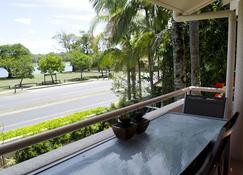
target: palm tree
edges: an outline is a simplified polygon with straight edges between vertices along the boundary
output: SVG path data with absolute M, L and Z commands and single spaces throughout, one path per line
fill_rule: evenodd
M 123 50 L 116 48 L 110 48 L 104 51 L 104 52 L 100 58 L 100 67 L 103 68 L 111 67 L 115 70 L 113 71 L 121 71 L 125 70 L 127 75 L 127 99 L 129 100 L 133 99 L 131 98 L 132 90 L 134 93 L 134 89 L 132 89 L 131 84 L 131 71 L 132 63 L 131 63 L 129 58 L 132 53 L 131 54 L 132 50 L 131 47 L 126 47 L 126 46 L 121 49 Z M 133 98 L 136 98 L 136 94 L 135 96 L 133 92 Z M 132 78 L 134 78 L 133 76 Z M 133 86 L 134 88 L 134 85 Z
M 140 29 L 135 31 L 140 33 L 140 35 L 146 34 L 146 32 L 158 33 L 165 28 L 166 25 L 170 16 L 169 12 L 162 8 L 152 4 L 149 0 L 130 0 L 132 1 L 124 0 L 119 1 L 113 0 L 91 0 L 96 11 L 100 19 L 108 21 L 107 28 L 107 32 L 110 37 L 110 42 L 114 44 L 120 43 L 124 36 L 128 34 L 131 35 L 135 35 L 133 30 L 130 29 L 135 20 L 137 22 L 138 17 L 140 13 L 140 20 L 141 24 Z M 153 94 L 154 85 L 153 82 L 153 76 L 154 54 L 152 48 L 152 43 L 151 41 L 146 49 L 148 61 L 151 94 Z M 134 81 L 136 76 L 133 76 L 133 81 Z M 137 58 L 133 58 L 138 62 Z M 141 15 L 144 12 L 145 15 Z M 138 81 L 141 82 L 141 80 Z
M 152 95 L 154 91 L 153 73 L 154 60 L 153 60 L 152 45 L 155 38 L 155 37 L 154 33 L 150 32 L 146 32 L 138 38 L 137 39 L 135 43 L 135 48 L 139 54 L 140 57 L 147 55 L 148 60 L 149 78 L 151 93 Z

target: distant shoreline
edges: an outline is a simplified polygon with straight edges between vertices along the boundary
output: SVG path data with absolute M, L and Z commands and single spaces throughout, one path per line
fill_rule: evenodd
M 8 73 L 4 68 L 0 67 L 0 78 L 7 78 L 8 77 Z M 64 72 L 71 72 L 72 71 L 72 67 L 70 63 L 71 62 L 65 62 L 65 68 Z M 37 64 L 35 64 L 34 69 L 35 69 L 33 73 L 34 75 L 38 75 L 42 73 L 38 70 L 38 68 Z

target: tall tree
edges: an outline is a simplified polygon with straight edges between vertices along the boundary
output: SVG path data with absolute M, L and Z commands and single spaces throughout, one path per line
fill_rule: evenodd
M 12 65 L 11 69 L 14 76 L 20 78 L 19 86 L 22 87 L 22 85 L 24 78 L 33 78 L 33 76 L 32 74 L 34 70 L 33 61 L 31 56 L 22 56 L 20 59 L 16 60 L 12 60 Z
M 69 55 L 70 55 L 71 60 L 71 64 L 73 65 L 80 71 L 81 75 L 81 81 L 83 78 L 83 71 L 86 69 L 90 68 L 91 62 L 91 57 L 83 53 L 79 50 L 75 49 L 77 50 L 72 50 Z
M 191 66 L 191 85 L 195 86 L 199 86 L 201 85 L 200 80 L 200 65 L 199 48 L 199 21 L 191 21 L 193 22 L 189 22 L 189 28 L 190 44 L 190 48 Z
M 127 35 L 135 36 L 134 31 L 131 31 L 131 27 L 134 22 L 139 18 L 142 25 L 139 27 L 140 31 L 140 36 L 148 32 L 157 33 L 161 32 L 166 26 L 170 15 L 170 13 L 162 8 L 157 6 L 153 4 L 148 0 L 144 0 L 140 1 L 134 0 L 129 1 L 127 0 L 118 1 L 100 0 L 102 1 L 96 0 L 91 0 L 99 16 L 109 22 L 106 29 L 108 34 L 109 34 L 111 43 L 116 44 L 122 41 L 123 38 Z M 154 83 L 153 85 L 154 59 L 154 55 L 152 48 L 152 43 L 150 43 L 150 47 L 146 48 L 148 63 L 149 71 L 150 91 L 153 96 Z
M 134 82 L 136 78 L 134 78 L 134 73 L 133 75 L 132 71 L 134 68 L 134 64 L 130 58 L 133 53 L 133 50 L 129 39 L 124 39 L 123 44 L 121 49 L 115 48 L 110 48 L 105 51 L 104 52 L 101 57 L 100 64 L 101 68 L 105 68 L 107 67 L 111 68 L 112 67 L 114 71 L 124 71 L 126 74 L 126 85 L 125 94 L 128 100 L 131 100 L 132 98 L 132 91 L 133 93 L 133 98 L 136 99 L 136 90 L 134 87 L 136 86 L 136 82 Z
M 8 72 L 8 78 L 17 77 L 19 76 L 14 74 L 12 69 L 15 67 L 16 69 L 16 64 L 13 63 L 15 63 L 22 62 L 22 58 L 26 58 L 28 63 L 28 60 L 32 59 L 32 56 L 29 50 L 21 44 L 15 44 L 11 45 L 4 45 L 0 46 L 0 67 L 4 67 Z
M 154 62 L 152 48 L 153 43 L 155 39 L 155 34 L 152 32 L 144 32 L 140 37 L 136 38 L 135 47 L 135 52 L 139 52 L 139 56 L 142 57 L 146 56 L 148 59 L 148 67 L 150 88 L 150 92 L 153 96 L 154 92 L 154 84 L 153 79 L 154 70 L 153 72 Z
M 61 33 L 58 33 L 54 36 L 52 37 L 55 39 L 59 42 L 66 51 L 67 52 L 71 51 L 74 46 L 75 48 L 75 43 L 76 43 L 78 39 L 76 35 L 72 34 L 70 34 L 63 32 L 59 32 Z
M 81 51 L 85 54 L 88 55 L 93 53 L 93 49 L 92 46 L 94 38 L 91 34 L 92 33 L 82 31 L 80 32 L 81 36 L 79 37 L 78 44 L 81 46 L 79 46 Z
M 181 89 L 185 87 L 186 80 L 184 79 L 186 78 L 185 75 L 184 64 L 185 66 L 184 59 L 184 39 L 183 24 L 179 23 L 175 22 L 177 21 L 172 20 L 172 33 L 173 51 L 173 56 L 174 74 L 174 86 L 175 90 Z
M 39 68 L 39 69 L 42 73 L 46 73 L 50 74 L 52 81 L 53 84 L 54 82 L 54 80 L 53 75 L 57 72 L 63 72 L 64 70 L 65 65 L 64 67 L 64 65 L 63 58 L 57 54 L 53 53 L 50 53 L 46 55 L 41 57 L 41 59 L 40 59 L 38 64 Z

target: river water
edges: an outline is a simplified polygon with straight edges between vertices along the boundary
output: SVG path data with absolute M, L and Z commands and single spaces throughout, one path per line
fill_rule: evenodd
M 0 78 L 8 77 L 8 73 L 5 69 L 0 67 Z M 70 63 L 71 62 L 65 62 L 65 67 L 64 72 L 68 72 L 72 71 L 72 67 Z M 38 67 L 36 63 L 34 66 L 34 70 L 33 74 L 36 75 L 41 74 L 40 70 L 38 70 Z

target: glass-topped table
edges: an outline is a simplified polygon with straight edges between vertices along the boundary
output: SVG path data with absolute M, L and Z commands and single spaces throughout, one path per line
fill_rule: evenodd
M 114 138 L 75 156 L 69 159 L 64 160 L 39 172 L 39 174 L 66 175 L 79 175 L 83 174 L 96 175 L 177 175 L 181 173 L 203 149 L 211 140 L 216 138 L 220 130 L 226 122 L 225 120 L 206 117 L 202 117 L 185 114 L 175 113 L 168 113 L 150 122 L 150 124 L 147 130 L 144 134 L 138 135 L 127 141 L 118 140 L 117 138 Z

